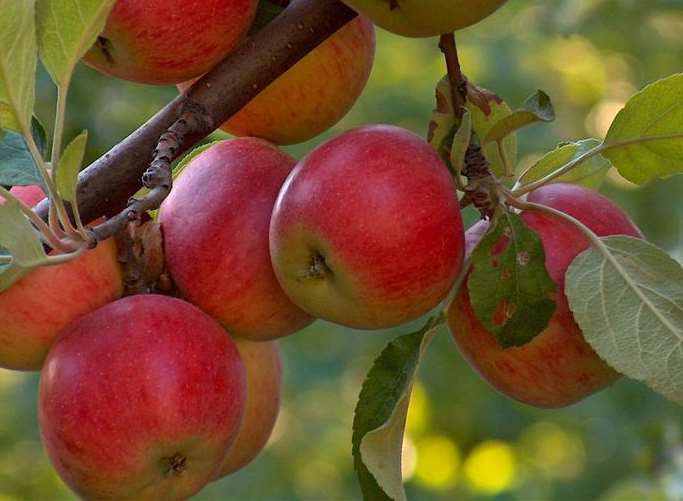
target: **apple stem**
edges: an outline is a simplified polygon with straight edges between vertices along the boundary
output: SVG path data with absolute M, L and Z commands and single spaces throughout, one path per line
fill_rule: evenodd
M 461 70 L 454 33 L 447 33 L 440 36 L 439 47 L 444 55 L 453 103 L 453 108 L 457 122 L 461 122 L 467 97 L 467 81 Z

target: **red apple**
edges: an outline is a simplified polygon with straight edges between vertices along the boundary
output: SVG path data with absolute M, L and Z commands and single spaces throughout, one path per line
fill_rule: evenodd
M 164 245 L 168 270 L 185 298 L 221 322 L 231 334 L 254 340 L 266 340 L 289 335 L 309 324 L 313 319 L 295 306 L 283 292 L 273 272 L 268 247 L 268 228 L 274 203 L 281 186 L 295 163 L 292 158 L 267 142 L 253 138 L 242 138 L 218 143 L 194 158 L 178 178 L 170 195 L 162 205 L 159 216 L 164 232 Z
M 146 84 L 175 84 L 198 76 L 210 69 L 239 43 L 248 31 L 255 13 L 257 0 L 204 0 L 200 3 L 183 0 L 117 0 L 110 14 L 105 28 L 94 45 L 84 57 L 85 62 L 110 76 Z
M 546 328 L 526 345 L 504 349 L 478 319 L 472 308 L 467 287 L 463 286 L 448 312 L 449 326 L 458 347 L 473 368 L 502 393 L 522 402 L 539 407 L 562 407 L 573 403 L 605 387 L 620 375 L 607 365 L 592 349 L 585 340 L 569 309 L 564 290 L 566 270 L 577 255 L 589 247 L 589 240 L 571 223 L 538 211 L 524 211 L 521 217 L 541 238 L 544 248 L 548 273 L 557 286 L 557 307 Z M 549 206 L 573 216 L 600 236 L 620 234 L 641 237 L 641 233 L 620 208 L 598 193 L 579 186 L 557 183 L 539 188 L 528 196 L 528 201 Z M 473 247 L 483 234 L 485 223 L 479 223 L 468 231 L 468 247 Z
M 375 35 L 373 25 L 367 18 L 360 16 L 355 18 L 311 52 L 265 89 L 239 112 L 221 126 L 224 131 L 237 136 L 251 136 L 263 138 L 278 144 L 290 144 L 303 142 L 316 136 L 333 126 L 348 112 L 362 92 L 368 80 L 374 59 L 375 45 Z M 182 92 L 193 82 L 187 82 L 178 86 Z
M 246 369 L 247 379 L 247 394 L 245 411 L 237 437 L 228 452 L 216 478 L 225 476 L 242 468 L 252 461 L 265 446 L 272 432 L 279 412 L 281 396 L 282 369 L 281 365 L 279 347 L 277 341 L 263 342 L 252 342 L 237 338 L 235 342 Z
M 89 314 L 71 325 L 51 350 L 41 375 L 39 401 L 39 421 L 44 442 L 50 459 L 63 480 L 83 498 L 102 500 L 182 500 L 198 492 L 215 474 L 230 444 L 236 436 L 245 404 L 246 391 L 245 370 L 235 346 L 220 325 L 192 305 L 178 299 L 154 295 L 139 295 L 125 298 Z
M 463 227 L 454 183 L 446 167 L 432 148 L 412 133 L 396 127 L 377 125 L 351 130 L 321 145 L 296 166 L 280 193 L 274 209 L 270 233 L 271 254 L 276 274 L 285 291 L 294 302 L 312 315 L 354 328 L 375 329 L 394 326 L 415 319 L 435 306 L 445 297 L 461 267 L 464 250 Z
M 120 297 L 123 291 L 123 276 L 117 257 L 117 250 L 113 239 L 109 239 L 72 261 L 60 265 L 37 268 L 0 294 L 0 367 L 18 370 L 39 370 L 51 346 L 58 335 L 67 325 L 84 315 Z M 13 187 L 10 192 L 30 207 L 45 197 L 42 189 L 36 186 Z

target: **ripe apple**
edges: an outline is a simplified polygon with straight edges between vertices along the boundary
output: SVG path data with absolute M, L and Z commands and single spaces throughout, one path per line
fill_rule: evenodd
M 94 45 L 83 58 L 86 63 L 111 76 L 140 83 L 155 84 L 175 84 L 198 76 L 210 69 L 239 43 L 248 31 L 255 13 L 257 0 L 205 0 L 201 2 L 189 2 L 185 0 L 117 0 L 109 16 L 105 28 Z
M 261 137 L 277 144 L 291 144 L 303 142 L 316 136 L 333 126 L 347 113 L 359 97 L 367 82 L 372 68 L 375 50 L 375 36 L 373 24 L 366 18 L 359 16 L 348 23 L 267 87 L 241 110 L 222 125 L 221 129 L 233 135 Z M 178 86 L 181 91 L 187 89 L 192 82 L 186 82 Z
M 267 340 L 292 334 L 310 323 L 313 319 L 292 303 L 282 290 L 273 272 L 269 254 L 268 231 L 271 213 L 279 190 L 295 163 L 291 157 L 265 141 L 253 137 L 221 141 L 200 154 L 189 163 L 175 182 L 174 188 L 160 209 L 159 218 L 164 234 L 164 246 L 168 269 L 182 295 L 188 300 L 221 322 L 231 334 L 254 340 Z
M 270 232 L 271 255 L 276 274 L 285 291 L 294 302 L 312 315 L 354 328 L 373 329 L 395 326 L 414 319 L 425 313 L 445 297 L 460 269 L 464 252 L 464 237 L 461 216 L 454 183 L 447 169 L 435 151 L 421 139 L 408 131 L 392 126 L 375 125 L 358 128 L 342 134 L 318 147 L 296 166 L 285 183 L 274 208 Z
M 192 305 L 178 299 L 155 295 L 139 295 L 121 299 L 81 318 L 67 329 L 50 352 L 41 375 L 39 399 L 39 423 L 48 455 L 63 480 L 83 498 L 102 500 L 181 500 L 195 494 L 210 480 L 219 467 L 227 449 L 236 436 L 244 409 L 246 394 L 245 369 L 235 346 L 220 325 Z
M 448 316 L 449 325 L 457 346 L 475 370 L 501 392 L 521 402 L 540 407 L 562 407 L 573 403 L 603 388 L 620 376 L 596 354 L 585 340 L 570 311 L 564 291 L 566 270 L 577 255 L 590 246 L 588 239 L 571 223 L 538 211 L 523 211 L 520 217 L 540 236 L 544 247 L 548 273 L 557 286 L 557 307 L 546 328 L 526 345 L 504 349 L 478 319 L 472 308 L 467 287 L 463 286 L 449 309 Z M 557 183 L 538 188 L 528 196 L 528 201 L 549 206 L 573 216 L 600 236 L 620 234 L 641 237 L 641 233 L 622 210 L 600 194 L 580 186 Z M 483 234 L 487 223 L 480 222 L 467 232 L 468 248 L 473 248 Z
M 264 342 L 253 342 L 241 339 L 235 337 L 235 342 L 246 369 L 247 391 L 245 412 L 236 438 L 229 450 L 216 477 L 221 478 L 242 468 L 253 460 L 265 446 L 273 430 L 279 411 L 281 396 L 282 371 L 279 348 L 277 341 Z
M 389 31 L 408 37 L 428 37 L 450 32 L 475 24 L 488 16 L 504 4 L 507 0 L 342 0 L 347 4 L 359 12 L 368 16 L 379 26 Z
M 49 349 L 60 332 L 74 320 L 120 297 L 123 291 L 123 276 L 117 257 L 117 250 L 113 239 L 109 239 L 72 261 L 60 265 L 37 268 L 0 294 L 0 367 L 18 370 L 40 370 Z M 13 187 L 10 192 L 30 207 L 44 198 L 44 193 L 39 186 Z M 0 198 L 0 205 L 5 200 Z

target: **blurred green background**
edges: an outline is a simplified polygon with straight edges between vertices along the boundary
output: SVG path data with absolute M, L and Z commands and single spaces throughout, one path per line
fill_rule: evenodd
M 404 458 L 408 495 L 411 500 L 486 499 L 511 500 L 592 500 L 683 499 L 683 411 L 638 383 L 624 379 L 608 389 L 564 410 L 538 410 L 512 401 L 494 391 L 471 370 L 458 353 L 447 332 L 442 331 L 427 354 L 411 404 Z M 633 92 L 652 81 L 683 70 L 683 0 L 512 0 L 496 15 L 457 36 L 464 71 L 471 80 L 497 92 L 514 107 L 539 87 L 552 96 L 559 117 L 554 124 L 533 127 L 520 134 L 520 162 L 528 164 L 561 141 L 603 136 L 616 112 Z M 196 499 L 213 500 L 359 500 L 350 451 L 352 413 L 363 378 L 374 358 L 391 337 L 411 331 L 411 325 L 381 333 L 352 331 L 319 321 L 296 336 L 283 340 L 286 392 L 278 424 L 268 448 L 246 469 L 205 489 Z M 425 135 L 433 104 L 433 87 L 445 70 L 435 39 L 410 40 L 379 32 L 376 65 L 365 93 L 345 119 L 324 137 L 365 123 L 393 123 Z M 41 447 L 36 418 L 37 375 L 0 371 L 0 501 L 74 499 L 52 470 Z M 67 134 L 69 138 L 85 128 L 90 129 L 89 160 L 96 159 L 176 95 L 175 88 L 155 88 L 111 80 L 86 67 L 79 68 L 70 97 Z M 627 209 L 649 238 L 683 261 L 683 175 L 636 189 L 614 173 L 602 190 Z M 44 123 L 51 123 L 55 93 L 44 72 L 39 83 L 37 111 Z M 300 157 L 325 137 L 287 149 Z

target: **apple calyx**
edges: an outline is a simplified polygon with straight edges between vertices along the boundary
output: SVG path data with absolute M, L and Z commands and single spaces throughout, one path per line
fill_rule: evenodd
M 334 275 L 333 271 L 328 265 L 323 255 L 318 250 L 313 250 L 308 267 L 303 276 L 304 279 L 322 279 Z
M 166 457 L 162 458 L 162 462 L 164 465 L 164 474 L 167 476 L 173 475 L 174 476 L 178 476 L 182 474 L 185 470 L 187 466 L 187 458 L 180 453 L 176 453 L 170 457 Z
M 400 7 L 399 6 L 398 0 L 386 0 L 389 5 L 389 10 L 393 11 L 394 10 Z

